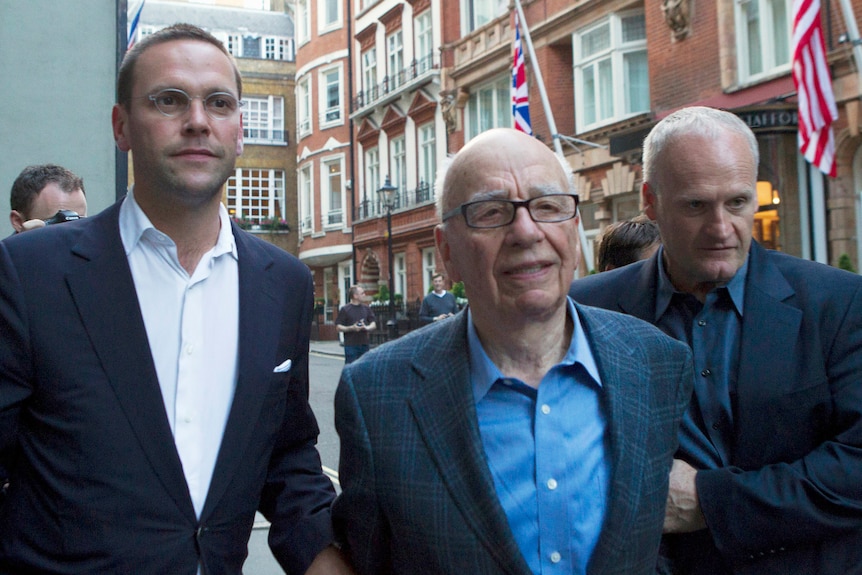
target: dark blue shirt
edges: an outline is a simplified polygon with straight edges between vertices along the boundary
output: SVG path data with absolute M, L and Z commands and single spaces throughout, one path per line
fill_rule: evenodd
M 599 537 L 607 508 L 610 470 L 607 454 L 606 419 L 600 400 L 601 380 L 591 351 L 573 305 L 569 299 L 568 310 L 575 326 L 566 356 L 543 377 L 537 389 L 517 379 L 505 377 L 485 353 L 472 322 L 472 316 L 468 316 L 468 335 L 472 383 L 483 445 L 499 499 L 522 554 L 534 574 L 584 574 Z
M 666 272 L 660 252 L 658 259 L 659 269 L 655 324 L 667 334 L 688 344 L 692 348 L 695 376 L 694 393 L 690 406 L 683 419 L 680 436 L 680 450 L 686 460 L 698 469 L 711 469 L 728 466 L 732 453 L 733 425 L 733 408 L 739 364 L 745 280 L 748 267 L 748 259 L 728 283 L 709 292 L 703 304 L 692 295 L 675 290 Z

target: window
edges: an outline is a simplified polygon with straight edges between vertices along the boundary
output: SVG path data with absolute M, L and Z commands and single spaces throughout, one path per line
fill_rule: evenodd
M 646 44 L 645 21 L 643 11 L 619 15 L 615 14 L 576 33 L 573 40 L 574 54 L 576 120 L 579 133 L 629 116 L 648 111 L 650 106 Z
M 313 231 L 313 186 L 312 163 L 304 164 L 300 169 L 298 176 L 300 225 L 302 233 L 309 233 Z
M 341 19 L 341 0 L 318 0 L 318 28 L 319 32 L 329 31 L 339 27 Z
M 403 135 L 390 140 L 390 172 L 391 184 L 398 188 L 395 206 L 397 208 L 402 206 L 401 197 L 406 189 L 406 159 L 405 138 Z
M 278 37 L 265 37 L 265 59 L 272 60 L 295 61 L 295 45 L 293 39 Z
M 300 80 L 297 84 L 297 119 L 298 131 L 300 135 L 311 133 L 311 97 L 309 80 L 307 77 Z
M 402 31 L 398 30 L 387 37 L 388 78 L 389 82 L 388 88 L 391 90 L 396 88 L 403 83 L 403 73 L 404 69 L 403 60 L 403 48 Z
M 229 53 L 236 58 L 262 59 L 295 61 L 295 47 L 293 39 L 289 37 L 230 34 L 216 32 L 214 35 L 222 41 Z
M 247 143 L 258 144 L 285 144 L 284 117 L 284 102 L 282 96 L 269 96 L 267 97 L 244 97 L 245 104 L 243 111 L 244 139 Z
M 736 2 L 735 17 L 738 52 L 738 72 L 740 83 L 750 81 L 758 77 L 781 72 L 786 72 L 789 68 L 791 51 L 790 46 L 791 20 L 790 0 L 741 0 Z
M 511 78 L 506 75 L 490 83 L 479 87 L 471 92 L 467 107 L 467 114 L 468 118 L 466 135 L 468 140 L 482 132 L 495 127 L 511 127 L 513 123 L 511 108 Z
M 414 26 L 416 38 L 415 45 L 416 73 L 421 74 L 433 68 L 433 41 L 431 11 L 430 8 L 416 18 Z
M 402 302 L 406 297 L 407 292 L 406 275 L 406 258 L 404 253 L 399 253 L 394 256 L 394 286 L 395 294 L 402 296 Z
M 508 9 L 508 4 L 506 0 L 461 0 L 462 26 L 462 33 L 465 35 L 481 27 L 497 17 L 506 13 Z
M 427 293 L 432 288 L 432 276 L 436 273 L 435 256 L 435 248 L 433 247 L 422 249 L 423 275 L 422 273 L 423 281 L 423 293 Z
M 364 94 L 364 98 L 360 105 L 367 105 L 377 99 L 377 69 L 376 48 L 373 47 L 362 53 L 362 73 Z
M 229 212 L 237 218 L 250 221 L 254 223 L 260 223 L 267 220 L 282 220 L 284 216 L 284 202 L 285 192 L 284 171 L 280 170 L 258 169 L 249 169 L 236 169 L 234 175 L 229 178 L 227 184 L 227 207 Z
M 299 44 L 307 43 L 310 39 L 310 21 L 309 0 L 296 0 L 296 39 Z
M 320 106 L 322 113 L 320 121 L 321 127 L 340 122 L 341 118 L 341 72 L 340 68 L 331 68 L 320 72 L 320 86 L 321 84 L 320 96 L 322 99 Z
M 377 146 L 364 151 L 364 167 L 365 181 L 364 196 L 362 200 L 363 211 L 362 216 L 367 217 L 379 213 L 377 191 L 380 187 L 379 164 L 379 150 Z
M 341 225 L 344 221 L 343 212 L 343 168 L 342 166 L 343 158 L 339 157 L 338 158 L 328 159 L 321 162 L 321 180 L 322 186 L 321 195 L 325 202 L 323 210 L 326 215 L 325 224 L 329 226 Z
M 418 130 L 419 150 L 419 178 L 420 188 L 423 184 L 429 187 L 429 192 L 435 181 L 437 164 L 436 155 L 436 147 L 435 126 L 433 122 L 420 126 Z

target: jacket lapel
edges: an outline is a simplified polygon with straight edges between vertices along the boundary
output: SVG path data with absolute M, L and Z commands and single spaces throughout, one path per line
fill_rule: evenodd
M 638 454 L 648 437 L 649 421 L 642 417 L 631 417 L 632 413 L 639 413 L 648 402 L 647 391 L 644 386 L 628 383 L 641 381 L 643 376 L 638 362 L 619 359 L 631 355 L 631 349 L 627 346 L 616 327 L 604 325 L 592 319 L 590 310 L 575 304 L 602 379 L 603 403 L 606 415 L 609 440 L 609 455 L 611 467 L 610 492 L 617 495 L 609 497 L 607 513 L 600 537 L 589 566 L 589 573 L 600 574 L 613 565 L 614 558 L 618 556 L 628 540 L 635 517 L 635 510 L 640 506 L 638 500 L 641 490 L 643 460 Z M 614 361 L 607 361 L 607 357 L 614 357 Z
M 633 279 L 634 285 L 629 289 L 620 291 L 618 303 L 620 311 L 654 324 L 656 294 L 657 286 L 656 280 L 658 272 L 658 258 L 663 250 L 659 249 L 656 253 L 641 264 L 633 264 L 632 269 L 636 270 Z
M 413 358 L 413 367 L 423 380 L 409 402 L 421 434 L 451 496 L 468 525 L 505 572 L 515 575 L 530 573 L 529 569 L 508 526 L 508 520 L 496 496 L 496 490 L 483 450 L 472 392 L 467 347 L 467 312 L 459 314 L 457 329 L 452 330 L 438 340 L 432 340 Z
M 214 509 L 239 467 L 255 427 L 252 422 L 257 421 L 265 399 L 268 385 L 272 377 L 271 371 L 276 364 L 282 305 L 288 286 L 275 286 L 272 274 L 268 273 L 273 263 L 272 258 L 257 247 L 234 226 L 234 236 L 237 242 L 239 286 L 239 342 L 238 377 L 235 393 L 202 515 L 203 518 Z
M 84 326 L 122 409 L 130 423 L 149 462 L 182 513 L 194 521 L 195 515 L 188 489 L 168 421 L 133 280 L 120 236 L 118 219 L 120 202 L 95 217 L 72 250 L 79 258 L 66 275 L 66 281 Z

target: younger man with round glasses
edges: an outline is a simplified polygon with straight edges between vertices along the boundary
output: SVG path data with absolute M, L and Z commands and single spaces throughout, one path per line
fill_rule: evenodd
M 336 526 L 359 573 L 454 574 L 610 573 L 643 575 L 654 573 L 677 429 L 690 395 L 693 377 L 689 349 L 645 323 L 616 313 L 579 306 L 566 296 L 580 256 L 577 207 L 570 170 L 541 142 L 513 129 L 496 129 L 482 133 L 467 144 L 438 177 L 439 210 L 444 220 L 436 229 L 436 242 L 450 279 L 464 282 L 470 306 L 450 320 L 438 322 L 373 350 L 361 361 L 345 367 L 336 395 L 335 418 L 341 440 L 340 481 L 343 490 L 333 508 Z
M 123 200 L 92 218 L 0 241 L 0 467 L 11 471 L 9 490 L 0 505 L 0 573 L 148 573 L 240 575 L 256 509 L 270 520 L 269 542 L 280 565 L 291 575 L 350 572 L 332 543 L 329 507 L 335 494 L 315 448 L 318 428 L 308 402 L 308 354 L 313 288 L 309 270 L 295 258 L 233 225 L 221 201 L 222 188 L 242 150 L 241 79 L 233 59 L 218 40 L 199 28 L 177 24 L 145 38 L 127 53 L 118 76 L 118 100 L 112 115 L 115 140 L 122 151 L 133 151 L 135 186 Z

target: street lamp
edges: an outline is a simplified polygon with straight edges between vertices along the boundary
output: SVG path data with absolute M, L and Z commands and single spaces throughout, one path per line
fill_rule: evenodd
M 383 185 L 377 192 L 382 203 L 386 206 L 387 214 L 388 261 L 389 277 L 388 283 L 389 291 L 389 318 L 387 322 L 388 334 L 389 339 L 396 339 L 398 335 L 397 322 L 395 318 L 394 305 L 394 291 L 392 227 L 391 218 L 392 210 L 395 204 L 397 187 L 392 186 L 389 175 L 387 175 Z

